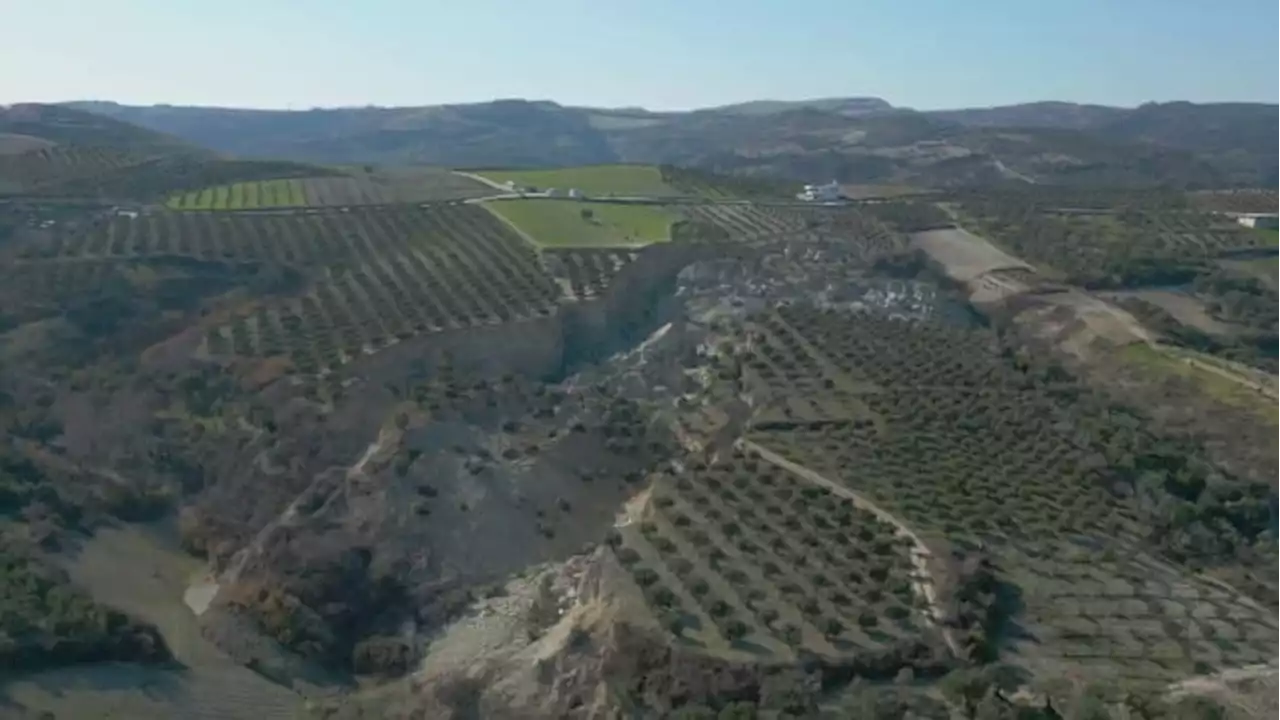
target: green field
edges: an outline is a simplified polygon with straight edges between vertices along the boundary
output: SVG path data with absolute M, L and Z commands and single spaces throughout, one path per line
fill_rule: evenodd
M 228 185 L 214 186 L 174 195 L 165 203 L 171 210 L 247 210 L 294 207 L 323 207 L 398 204 L 456 200 L 493 194 L 491 188 L 473 179 L 435 168 L 406 168 L 372 172 L 352 171 L 352 175 L 323 176 L 243 182 Z
M 664 210 L 653 206 L 590 203 L 568 200 L 530 200 L 487 202 L 487 207 L 508 221 L 543 246 L 575 247 L 636 246 L 668 241 L 670 235 L 670 227 L 675 217 Z M 584 211 L 590 214 L 584 218 Z
M 480 173 L 483 177 L 502 183 L 512 181 L 524 187 L 568 189 L 575 188 L 589 195 L 672 195 L 678 192 L 664 182 L 660 171 L 656 166 L 634 165 L 600 165 L 558 169 L 540 170 L 487 171 Z
M 277 179 L 271 180 L 245 182 L 207 188 L 173 196 L 165 203 L 168 208 L 178 210 L 229 210 L 286 207 L 300 207 L 308 204 L 304 181 L 300 179 Z

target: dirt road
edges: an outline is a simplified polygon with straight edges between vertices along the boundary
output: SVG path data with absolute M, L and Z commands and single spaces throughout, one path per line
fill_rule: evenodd
M 793 462 L 749 440 L 741 440 L 741 447 L 757 454 L 764 460 L 812 483 L 850 500 L 861 509 L 871 512 L 884 522 L 891 524 L 896 528 L 897 534 L 910 540 L 913 544 L 911 559 L 918 576 L 913 582 L 917 592 L 921 594 L 927 602 L 934 620 L 951 650 L 958 657 L 963 656 L 960 648 L 950 630 L 939 625 L 944 612 L 937 600 L 936 590 L 929 568 L 929 560 L 932 556 L 926 544 L 912 529 L 895 516 L 860 494 L 827 478 L 811 469 Z

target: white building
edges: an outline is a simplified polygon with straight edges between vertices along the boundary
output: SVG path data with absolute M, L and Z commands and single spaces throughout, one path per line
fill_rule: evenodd
M 581 199 L 584 197 L 582 192 L 576 188 L 570 188 L 568 191 L 568 197 L 572 199 Z
M 841 196 L 840 185 L 834 181 L 823 185 L 805 185 L 803 191 L 797 195 L 798 199 L 809 201 L 825 202 L 839 200 Z
M 1275 229 L 1280 228 L 1280 216 L 1274 213 L 1242 213 L 1235 216 L 1238 223 L 1246 227 L 1260 229 Z

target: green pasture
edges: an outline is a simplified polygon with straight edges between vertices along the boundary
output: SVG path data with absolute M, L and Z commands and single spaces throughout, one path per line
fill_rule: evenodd
M 662 208 L 648 205 L 634 205 L 584 202 L 569 200 L 528 199 L 488 202 L 486 206 L 539 243 L 548 247 L 586 247 L 639 246 L 670 240 L 670 226 L 677 218 Z

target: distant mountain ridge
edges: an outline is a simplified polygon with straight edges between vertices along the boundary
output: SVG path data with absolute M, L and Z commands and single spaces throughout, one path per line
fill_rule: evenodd
M 679 164 L 751 175 L 838 179 L 845 182 L 900 182 L 940 186 L 1003 181 L 1204 187 L 1276 184 L 1278 106 L 1259 103 L 1155 103 L 1129 108 L 1047 101 L 999 107 L 928 111 L 897 108 L 880 98 L 853 97 L 790 101 L 764 100 L 682 112 L 574 107 L 551 102 L 508 99 L 482 103 L 412 107 L 367 107 L 290 111 L 168 106 L 129 106 L 103 102 L 77 102 L 70 106 L 138 125 L 231 155 L 319 163 L 429 164 L 457 167 L 533 167 L 625 162 Z

